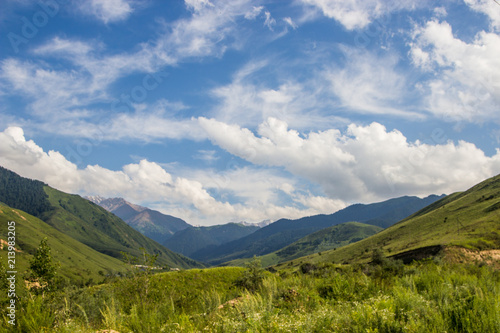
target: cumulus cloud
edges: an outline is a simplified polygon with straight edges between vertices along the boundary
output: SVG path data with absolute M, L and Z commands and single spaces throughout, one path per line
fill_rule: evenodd
M 300 0 L 304 5 L 311 6 L 320 10 L 327 17 L 332 18 L 338 21 L 348 30 L 361 29 L 367 26 L 374 20 L 394 12 L 401 10 L 410 10 L 423 4 L 423 1 L 411 1 L 377 0 L 355 1 L 333 0 Z
M 426 93 L 429 110 L 438 116 L 451 121 L 483 122 L 488 121 L 499 121 L 500 89 L 500 39 L 500 35 L 483 31 L 479 32 L 473 41 L 468 43 L 454 36 L 451 26 L 446 22 L 432 20 L 421 26 L 416 27 L 414 33 L 414 40 L 411 44 L 411 56 L 415 65 L 426 71 L 432 71 L 435 77 L 421 87 L 428 86 Z
M 330 198 L 351 202 L 358 201 L 366 202 L 404 195 L 427 195 L 433 193 L 449 193 L 466 188 L 484 179 L 500 172 L 500 152 L 490 158 L 473 144 L 461 141 L 457 144 L 450 142 L 431 143 L 409 142 L 403 134 L 397 130 L 389 131 L 379 123 L 373 123 L 367 126 L 351 124 L 344 133 L 336 129 L 305 134 L 289 128 L 285 122 L 271 118 L 259 126 L 258 136 L 249 130 L 235 125 L 231 125 L 212 119 L 200 118 L 200 124 L 207 132 L 212 142 L 229 152 L 257 165 L 280 167 L 297 176 L 303 177 L 321 186 Z M 444 135 L 440 135 L 438 140 L 443 141 Z
M 90 165 L 80 169 L 57 151 L 46 152 L 32 140 L 26 140 L 23 129 L 17 127 L 10 127 L 0 134 L 0 165 L 16 172 L 25 177 L 41 180 L 62 191 L 84 195 L 99 195 L 109 197 L 121 196 L 131 201 L 160 209 L 166 213 L 181 217 L 194 224 L 211 224 L 245 220 L 255 222 L 267 219 L 277 219 L 283 217 L 293 218 L 322 213 L 331 213 L 345 206 L 341 201 L 332 201 L 297 192 L 286 178 L 278 176 L 268 171 L 260 171 L 247 168 L 233 168 L 220 172 L 198 170 L 190 174 L 189 178 L 169 173 L 159 164 L 143 159 L 138 162 L 126 165 L 120 170 L 110 170 L 97 165 Z M 280 205 L 276 193 L 281 191 L 281 184 L 288 184 L 289 193 L 298 205 Z M 232 203 L 226 200 L 219 200 L 209 193 L 214 190 L 222 193 L 226 192 L 233 196 L 237 196 L 239 201 Z

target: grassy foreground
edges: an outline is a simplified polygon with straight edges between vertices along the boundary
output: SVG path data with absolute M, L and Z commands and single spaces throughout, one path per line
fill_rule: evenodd
M 486 265 L 440 263 L 430 260 L 406 266 L 383 258 L 375 265 L 361 265 L 305 264 L 296 271 L 291 270 L 272 273 L 232 267 L 191 270 L 133 277 L 94 287 L 74 288 L 37 295 L 18 286 L 19 301 L 16 327 L 10 327 L 2 303 L 0 332 L 96 332 L 111 329 L 121 332 L 365 332 L 500 332 L 500 272 Z

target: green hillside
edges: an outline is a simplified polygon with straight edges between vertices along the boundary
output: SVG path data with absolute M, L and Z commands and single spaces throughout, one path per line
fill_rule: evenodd
M 172 252 L 159 244 L 143 235 L 128 225 L 121 219 L 97 205 L 77 195 L 70 195 L 46 186 L 45 190 L 53 209 L 43 214 L 43 218 L 47 223 L 66 234 L 102 253 L 115 257 L 120 259 L 122 251 L 137 257 L 142 255 L 142 247 L 150 254 L 159 254 L 158 264 L 166 264 L 170 266 L 183 268 L 200 267 L 195 261 Z
M 26 179 L 6 169 L 0 167 L 0 192 L 3 198 L 7 198 L 10 206 L 17 209 L 25 206 L 28 211 L 32 208 L 27 202 L 41 203 L 34 213 L 43 221 L 68 236 L 104 254 L 120 259 L 122 251 L 136 257 L 141 257 L 143 247 L 149 254 L 159 254 L 157 264 L 182 268 L 201 267 L 199 263 L 171 251 L 135 230 L 118 217 L 95 204 L 77 195 L 71 195 L 52 188 L 40 182 Z
M 427 250 L 431 247 L 448 246 L 456 246 L 478 251 L 500 248 L 500 175 L 486 180 L 466 191 L 449 195 L 375 235 L 353 244 L 334 250 L 323 252 L 321 256 L 315 255 L 301 258 L 296 264 L 300 261 L 317 262 L 349 263 L 370 261 L 373 249 L 381 249 L 387 257 L 399 254 L 399 258 L 404 257 L 402 253 L 411 251 L 412 255 L 416 255 L 420 249 Z
M 380 232 L 383 228 L 356 222 L 349 222 L 323 229 L 307 236 L 275 252 L 260 257 L 264 266 L 268 266 L 295 259 L 301 257 L 338 248 L 361 240 Z M 236 262 L 231 262 L 235 264 Z
M 51 209 L 51 206 L 45 193 L 44 188 L 45 184 L 42 182 L 21 177 L 15 173 L 0 166 L 0 202 L 1 202 L 26 212 L 34 216 L 40 217 L 41 214 Z
M 75 283 L 85 283 L 92 279 L 95 283 L 101 280 L 107 275 L 113 275 L 118 272 L 124 272 L 127 268 L 122 261 L 100 253 L 68 236 L 57 230 L 41 220 L 29 214 L 0 203 L 0 238 L 5 242 L 7 233 L 7 222 L 11 221 L 15 221 L 16 243 L 16 249 L 21 251 L 16 253 L 16 267 L 18 272 L 25 272 L 29 266 L 29 261 L 35 252 L 43 238 L 47 237 L 51 252 L 55 261 L 60 263 L 59 274 L 69 279 Z M 0 252 L 3 262 L 7 257 L 7 246 Z

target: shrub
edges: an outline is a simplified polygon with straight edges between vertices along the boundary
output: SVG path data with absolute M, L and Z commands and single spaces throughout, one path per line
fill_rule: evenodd
M 262 267 L 260 258 L 254 257 L 250 262 L 246 264 L 246 269 L 243 273 L 240 279 L 237 280 L 236 284 L 241 287 L 245 288 L 250 291 L 255 291 L 261 287 L 263 280 L 265 276 L 265 271 Z

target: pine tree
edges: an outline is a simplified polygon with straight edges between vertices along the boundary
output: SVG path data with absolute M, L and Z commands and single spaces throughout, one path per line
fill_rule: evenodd
M 55 279 L 57 275 L 57 264 L 54 263 L 51 253 L 51 249 L 47 242 L 47 238 L 42 239 L 38 248 L 34 256 L 30 261 L 30 269 L 31 273 L 28 279 L 33 282 L 39 282 L 39 289 L 43 290 L 50 291 L 55 289 Z

